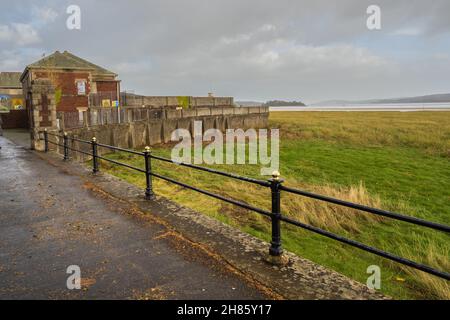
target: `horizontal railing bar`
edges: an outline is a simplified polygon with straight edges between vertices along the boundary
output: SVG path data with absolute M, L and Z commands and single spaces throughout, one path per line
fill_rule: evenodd
M 352 246 L 396 262 L 425 272 L 445 279 L 450 281 L 450 274 L 446 272 L 440 271 L 425 265 L 392 254 L 381 250 L 341 236 L 335 234 L 313 226 L 307 225 L 295 220 L 288 217 L 282 215 L 280 219 L 285 222 L 296 226 L 313 232 L 338 241 Z
M 257 184 L 263 186 L 270 187 L 270 183 L 266 181 L 250 178 L 241 176 L 234 174 L 216 170 L 199 166 L 190 164 L 184 163 L 175 162 L 170 159 L 158 156 L 152 155 L 151 156 L 152 158 L 166 162 L 169 162 L 174 164 L 196 169 L 203 171 L 220 175 L 236 179 L 243 181 Z
M 140 152 L 123 148 L 107 145 L 105 144 L 97 143 L 98 146 L 107 148 L 109 149 L 121 151 L 130 153 L 143 156 L 145 154 L 142 152 Z
M 68 149 L 73 151 L 81 153 L 87 155 L 92 156 L 92 154 L 88 152 L 87 152 L 77 149 L 67 146 Z
M 70 137 L 71 140 L 77 141 L 82 143 L 91 144 L 93 143 L 90 141 L 77 138 L 73 137 Z
M 276 216 L 282 221 L 349 245 L 399 263 L 445 279 L 450 281 L 450 274 L 416 262 L 361 243 L 313 226 L 305 224 L 290 218 L 282 215 Z M 297 189 L 288 187 L 281 185 L 280 190 L 307 197 L 343 206 L 390 218 L 434 229 L 441 231 L 450 232 L 450 227 L 440 224 L 423 220 L 418 218 L 403 215 L 350 202 Z M 153 172 L 149 172 L 150 175 L 183 187 L 241 207 L 269 217 L 274 217 L 273 213 L 247 204 L 243 202 L 235 200 L 177 181 L 173 179 Z M 269 187 L 271 186 L 270 182 L 241 176 L 190 164 L 182 163 L 178 163 L 166 158 L 158 156 L 150 155 L 150 157 L 159 160 L 228 177 Z M 111 159 L 97 155 L 96 158 L 100 159 L 147 174 L 146 170 L 124 163 Z M 144 155 L 144 153 L 118 147 L 97 143 L 98 146 L 139 155 Z M 91 156 L 93 154 L 80 150 L 51 141 L 47 139 L 47 142 L 77 152 Z M 70 137 L 71 140 L 93 145 L 92 142 L 76 138 Z M 61 138 L 66 138 L 62 136 L 47 132 L 47 133 Z
M 403 215 L 396 213 L 366 206 L 346 201 L 301 190 L 281 185 L 280 189 L 288 192 L 307 197 L 335 204 L 351 208 L 397 220 L 427 227 L 433 229 L 446 232 L 450 232 L 450 227 L 448 226 L 433 222 L 428 221 L 414 217 Z M 183 166 L 232 178 L 247 182 L 258 184 L 262 186 L 270 187 L 270 183 L 266 181 L 245 177 L 230 173 L 225 172 L 203 167 L 185 163 L 181 163 L 175 162 L 170 159 L 159 156 L 151 155 L 151 157 L 158 160 Z M 98 146 L 139 155 L 143 155 L 143 153 L 123 148 L 97 143 Z M 82 142 L 91 144 L 91 142 L 72 137 L 71 139 Z M 64 137 L 51 133 L 50 134 L 63 138 Z M 63 145 L 57 144 L 62 147 L 65 147 Z M 56 144 L 50 141 L 48 141 L 51 143 Z
M 392 212 L 384 210 L 374 208 L 338 199 L 326 196 L 316 194 L 309 192 L 296 189 L 288 187 L 282 185 L 280 189 L 291 193 L 315 199 L 351 208 L 374 214 L 414 224 L 419 225 L 433 229 L 446 232 L 450 232 L 450 227 L 439 223 L 431 222 L 421 219 Z
M 56 133 L 47 132 L 48 135 L 56 136 L 62 138 L 63 138 L 63 135 L 55 134 Z M 40 133 L 44 133 L 46 131 L 40 131 Z
M 100 156 L 97 155 L 96 157 L 103 160 L 116 164 L 122 166 L 124 166 L 131 169 L 141 172 L 146 173 L 146 171 L 142 169 L 129 165 L 128 164 L 117 161 Z
M 60 143 L 53 142 L 49 140 L 48 139 L 48 143 L 50 143 L 54 145 L 61 146 L 59 147 L 64 147 L 64 145 L 62 144 L 58 144 Z
M 150 172 L 151 175 L 164 180 L 178 185 L 198 192 L 212 197 L 221 200 L 241 207 L 246 209 L 251 210 L 263 215 L 271 217 L 272 213 L 268 211 L 258 208 L 252 206 L 242 202 L 224 197 L 202 189 L 191 186 L 168 177 L 163 176 L 156 173 Z

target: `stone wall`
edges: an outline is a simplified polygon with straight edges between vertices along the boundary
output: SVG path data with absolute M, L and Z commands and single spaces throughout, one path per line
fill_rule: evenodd
M 27 88 L 27 96 L 29 96 L 31 100 L 29 105 L 30 109 L 28 110 L 29 114 L 31 141 L 31 148 L 36 150 L 43 151 L 44 147 L 43 141 L 39 139 L 40 132 L 46 129 L 53 131 L 57 129 L 57 120 L 55 94 L 55 89 L 52 83 L 48 80 L 33 80 L 31 87 Z

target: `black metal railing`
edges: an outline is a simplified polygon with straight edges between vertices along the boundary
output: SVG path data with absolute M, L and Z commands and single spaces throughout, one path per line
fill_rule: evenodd
M 281 214 L 281 192 L 286 192 L 341 206 L 400 221 L 450 234 L 449 226 L 417 218 L 366 206 L 285 186 L 282 180 L 277 172 L 267 181 L 241 176 L 191 164 L 174 162 L 170 159 L 159 156 L 153 155 L 148 147 L 142 152 L 122 148 L 99 143 L 94 136 L 91 141 L 79 139 L 74 137 L 69 138 L 67 134 L 60 135 L 43 131 L 45 151 L 49 152 L 49 143 L 63 148 L 64 161 L 69 159 L 69 150 L 87 155 L 92 157 L 92 173 L 99 173 L 99 159 L 140 172 L 145 174 L 146 182 L 145 197 L 152 200 L 154 196 L 152 184 L 152 176 L 177 185 L 261 214 L 271 219 L 271 241 L 269 252 L 271 256 L 280 256 L 283 251 L 281 243 L 281 222 L 296 226 L 382 257 L 450 281 L 450 272 L 442 271 L 420 263 L 387 252 L 301 222 Z M 185 167 L 231 178 L 271 189 L 271 211 L 255 207 L 246 203 L 195 187 L 157 173 L 152 170 L 151 161 L 153 159 L 166 162 Z M 98 147 L 107 148 L 111 150 L 120 151 L 140 156 L 144 159 L 145 169 L 140 168 L 98 155 Z M 91 152 L 80 150 L 69 146 L 69 140 L 91 145 Z M 58 141 L 50 141 L 49 135 L 54 136 Z M 63 144 L 59 143 L 62 138 Z

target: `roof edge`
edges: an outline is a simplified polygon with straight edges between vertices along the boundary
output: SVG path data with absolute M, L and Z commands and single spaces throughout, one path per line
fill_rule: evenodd
M 42 69 L 57 70 L 84 70 L 92 72 L 93 75 L 100 75 L 118 77 L 118 74 L 102 67 L 89 61 L 75 55 L 67 51 L 61 52 L 57 50 L 53 53 L 34 62 L 26 66 L 20 77 L 20 81 L 22 82 L 26 75 L 30 70 L 38 70 Z M 71 60 L 80 65 L 75 67 L 49 66 L 35 65 L 44 60 L 56 55 L 56 57 L 61 55 L 67 57 L 65 58 Z

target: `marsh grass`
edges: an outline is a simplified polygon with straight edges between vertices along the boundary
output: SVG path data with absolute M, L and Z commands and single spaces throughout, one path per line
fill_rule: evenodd
M 450 113 L 439 112 L 419 113 L 312 113 L 271 113 L 271 126 L 281 128 L 282 139 L 280 153 L 281 170 L 286 185 L 374 207 L 400 212 L 438 222 L 446 223 L 450 222 L 450 174 L 448 153 L 450 133 Z M 282 193 L 282 209 L 283 213 L 305 223 L 337 233 L 367 244 L 429 265 L 441 270 L 449 271 L 449 236 L 444 234 L 354 210 L 299 196 Z M 364 283 L 367 279 L 366 268 L 374 263 L 382 268 L 382 291 L 396 298 L 449 299 L 448 282 L 301 229 L 283 224 L 283 244 L 285 248 L 301 256 L 331 268 Z M 156 193 L 266 240 L 270 240 L 270 224 L 266 217 L 154 178 L 154 189 Z M 153 159 L 153 169 L 159 173 L 201 188 L 266 209 L 270 209 L 270 198 L 269 189 L 159 161 Z M 142 187 L 146 186 L 144 175 L 101 161 L 101 168 Z M 214 169 L 260 178 L 258 165 L 213 165 Z M 113 153 L 108 156 L 143 168 L 142 159 L 120 153 Z M 166 146 L 154 147 L 154 154 L 170 157 L 170 149 Z
M 450 270 L 449 251 L 445 244 L 438 242 L 433 239 L 426 238 L 413 235 L 414 240 L 413 247 L 416 249 L 412 251 L 410 246 L 400 247 L 400 254 L 406 258 L 414 260 L 420 259 L 421 262 L 430 265 L 438 266 L 442 270 Z M 449 282 L 423 272 L 403 266 L 399 267 L 412 278 L 416 279 L 417 288 L 425 297 L 442 299 L 446 300 L 450 300 L 450 287 Z
M 369 146 L 412 147 L 430 155 L 436 155 L 450 158 L 450 112 L 300 112 L 296 113 L 290 112 L 275 112 L 270 115 L 271 124 L 279 128 L 282 138 L 291 139 L 313 140 L 318 139 L 334 143 L 341 143 L 349 145 Z

